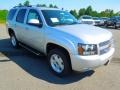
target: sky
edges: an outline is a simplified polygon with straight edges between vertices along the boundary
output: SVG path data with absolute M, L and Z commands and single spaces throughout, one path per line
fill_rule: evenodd
M 104 10 L 107 9 L 112 9 L 116 12 L 120 11 L 120 0 L 29 0 L 30 2 L 30 4 L 35 5 L 39 3 L 40 4 L 45 4 L 47 5 L 52 4 L 56 5 L 60 8 L 64 8 L 66 10 L 76 9 L 77 11 L 81 8 L 85 8 L 90 5 L 94 8 L 92 9 L 99 11 L 99 12 Z M 1 0 L 0 5 L 0 9 L 8 9 L 8 10 L 13 7 L 19 4 L 20 3 L 22 3 L 26 0 Z

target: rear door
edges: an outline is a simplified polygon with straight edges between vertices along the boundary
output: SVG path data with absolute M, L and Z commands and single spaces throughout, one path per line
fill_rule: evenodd
M 17 35 L 18 40 L 22 42 L 25 42 L 26 40 L 25 35 L 24 37 L 25 29 L 25 24 L 24 20 L 25 22 L 25 18 L 27 10 L 28 9 L 20 9 L 18 12 L 18 13 L 15 20 L 16 22 L 14 25 Z

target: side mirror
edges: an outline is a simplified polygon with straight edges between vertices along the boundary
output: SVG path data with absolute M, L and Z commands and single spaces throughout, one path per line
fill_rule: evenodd
M 42 25 L 39 21 L 38 19 L 30 19 L 28 22 L 28 24 L 39 27 L 42 27 Z

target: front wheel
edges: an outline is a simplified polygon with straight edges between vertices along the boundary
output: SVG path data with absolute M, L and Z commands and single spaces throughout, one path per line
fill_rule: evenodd
M 54 49 L 52 50 L 48 53 L 48 57 L 49 65 L 53 72 L 54 73 L 58 76 L 60 76 L 60 77 L 68 75 L 70 73 L 71 69 L 70 66 L 71 68 L 70 63 L 70 59 L 69 61 L 68 56 L 64 53 L 65 52 L 59 49 Z
M 108 25 L 106 24 L 103 25 L 107 28 L 108 28 Z

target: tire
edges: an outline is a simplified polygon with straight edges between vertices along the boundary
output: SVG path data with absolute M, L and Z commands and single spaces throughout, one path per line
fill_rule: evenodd
M 49 65 L 51 69 L 54 74 L 60 77 L 66 76 L 72 71 L 70 61 L 68 57 L 64 51 L 59 49 L 55 49 L 51 50 L 48 54 L 48 59 Z
M 109 25 L 105 24 L 105 27 L 108 28 L 108 26 Z
M 16 38 L 15 34 L 13 32 L 10 36 L 10 40 L 12 45 L 14 48 L 18 48 L 19 47 L 19 43 L 17 39 Z
M 115 25 L 117 24 L 114 24 L 114 29 L 115 29 L 119 28 Z

